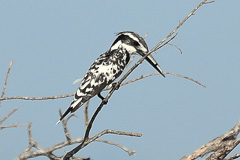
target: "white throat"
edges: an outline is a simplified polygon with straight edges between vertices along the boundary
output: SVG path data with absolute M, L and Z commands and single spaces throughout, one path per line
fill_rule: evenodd
M 137 50 L 135 49 L 136 48 L 125 43 L 123 43 L 120 41 L 119 41 L 111 47 L 110 51 L 118 49 L 122 49 L 121 48 L 126 50 L 127 52 L 131 54 L 135 54 Z

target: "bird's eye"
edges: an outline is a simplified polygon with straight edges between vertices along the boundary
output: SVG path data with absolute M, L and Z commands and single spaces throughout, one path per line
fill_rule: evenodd
M 140 44 L 136 41 L 133 42 L 134 46 L 140 46 Z

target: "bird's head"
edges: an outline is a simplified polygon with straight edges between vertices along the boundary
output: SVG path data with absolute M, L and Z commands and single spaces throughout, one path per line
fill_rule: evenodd
M 130 54 L 137 54 L 141 53 L 140 56 L 143 52 L 145 55 L 148 51 L 148 47 L 146 43 L 143 38 L 138 35 L 137 33 L 129 31 L 124 31 L 126 32 L 121 32 L 117 34 L 117 38 L 116 39 L 113 43 L 110 49 L 111 51 L 116 49 L 120 49 L 120 48 L 124 49 Z
M 110 51 L 118 49 L 125 49 L 130 55 L 137 54 L 141 56 L 144 56 L 147 52 L 148 54 L 148 47 L 144 39 L 136 33 L 134 32 L 129 31 L 125 31 L 123 32 L 119 32 L 117 35 L 117 37 L 110 48 Z M 165 77 L 165 75 L 162 71 L 160 67 L 154 58 L 150 55 L 145 59 L 161 74 L 161 75 Z

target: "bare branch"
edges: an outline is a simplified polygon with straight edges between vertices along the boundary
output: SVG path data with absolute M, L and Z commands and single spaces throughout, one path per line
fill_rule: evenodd
M 146 39 L 148 35 L 148 33 L 146 33 L 143 37 L 143 39 Z
M 68 94 L 55 96 L 41 97 L 23 97 L 19 96 L 7 97 L 0 98 L 0 101 L 7 100 L 15 99 L 30 100 L 46 100 L 53 99 L 66 98 L 74 95 L 74 93 L 70 94 Z M 179 77 L 187 79 L 192 81 L 206 88 L 206 86 L 205 85 L 190 77 L 184 76 L 183 75 L 172 72 L 164 72 L 164 74 L 168 74 Z M 152 74 L 144 75 L 143 75 L 139 77 L 128 81 L 121 84 L 120 86 L 123 86 L 134 82 L 138 80 L 152 76 L 159 75 L 159 73 L 150 73 Z M 104 89 L 105 90 L 109 90 L 113 87 L 111 86 Z
M 236 142 L 236 137 L 239 133 L 239 130 L 238 133 L 234 133 L 237 135 L 232 135 L 230 132 L 230 135 L 228 135 L 223 139 L 224 143 L 220 144 L 222 146 L 219 146 L 219 147 L 214 153 L 209 156 L 206 160 L 224 159 L 240 142 L 240 140 L 239 138 Z
M 170 33 L 160 42 L 152 49 L 150 51 L 151 53 L 155 51 L 168 39 L 184 24 L 192 15 L 194 15 L 197 10 L 208 1 L 206 0 L 204 0 L 190 12 L 179 24 L 174 30 Z
M 83 140 L 80 145 L 79 145 L 69 152 L 64 156 L 63 160 L 68 160 L 70 158 L 81 149 L 88 145 L 90 143 L 94 141 L 100 137 L 106 134 L 115 134 L 122 135 L 133 136 L 140 137 L 143 135 L 139 133 L 127 132 L 111 130 L 107 129 L 90 138 L 89 139 L 89 134 L 94 120 L 100 111 L 104 104 L 103 103 L 105 102 L 102 102 L 100 106 L 97 109 L 91 119 L 85 132 L 85 134 Z
M 18 108 L 14 108 L 11 112 L 6 115 L 0 122 L 0 125 L 11 116 L 14 112 L 18 110 Z
M 129 156 L 131 156 L 135 154 L 137 152 L 133 150 L 130 150 L 124 146 L 120 144 L 110 141 L 101 139 L 96 139 L 98 140 L 94 140 L 96 141 L 108 144 L 115 146 L 123 150 L 129 154 Z
M 207 4 L 215 2 L 215 0 L 212 0 L 208 2 L 205 2 L 205 4 Z
M 170 45 L 176 48 L 180 51 L 181 55 L 183 53 L 181 49 L 176 45 L 169 43 L 167 44 Z
M 141 133 L 127 132 L 119 131 L 108 129 L 105 130 L 92 137 L 88 139 L 88 142 L 91 142 L 97 139 L 106 134 L 111 134 L 124 135 L 128 136 L 141 137 L 142 135 Z
M 201 86 L 205 88 L 206 88 L 206 86 L 198 81 L 190 77 L 181 75 L 176 73 L 170 72 L 164 72 L 164 74 L 168 74 L 179 77 L 184 78 L 188 80 L 193 81 L 195 83 L 196 83 Z M 134 82 L 145 78 L 157 75 L 159 75 L 159 73 L 153 73 L 146 75 L 142 75 L 139 77 L 128 81 L 121 84 L 121 86 L 123 86 Z M 109 89 L 108 87 L 107 89 Z
M 63 160 L 68 160 L 70 158 L 81 149 L 87 145 L 89 143 L 85 143 L 85 141 L 89 138 L 89 134 L 92 127 L 92 125 L 96 117 L 108 99 L 105 98 L 101 103 L 95 112 L 87 126 L 83 140 L 80 145 L 79 145 L 69 152 L 64 156 Z M 115 86 L 110 92 L 112 91 L 113 92 L 116 86 L 115 84 Z
M 76 117 L 75 114 L 70 114 L 67 118 L 62 120 L 62 125 L 64 130 L 65 136 L 68 142 L 70 142 L 72 138 L 71 137 L 70 133 L 67 127 L 67 124 L 70 118 L 74 116 Z M 59 110 L 59 112 L 60 118 L 62 116 L 62 112 L 60 108 Z
M 14 99 L 30 100 L 42 100 L 57 99 L 70 97 L 74 95 L 74 93 L 70 94 L 67 94 L 55 96 L 41 97 L 28 97 L 18 96 L 8 97 L 4 97 L 0 98 L 0 101 Z
M 232 160 L 236 159 L 240 157 L 240 154 L 238 153 L 239 154 L 234 154 L 236 155 L 230 157 L 226 159 L 223 160 Z
M 16 156 L 15 160 L 21 160 L 25 159 L 30 158 L 41 156 L 46 156 L 50 158 L 51 159 L 55 160 L 59 160 L 62 158 L 60 157 L 55 156 L 52 152 L 63 147 L 73 144 L 78 143 L 82 141 L 82 138 L 77 139 L 68 141 L 65 141 L 61 143 L 57 144 L 45 149 L 41 148 L 35 140 L 33 139 L 31 129 L 32 123 L 29 123 L 28 126 L 28 134 L 29 144 L 27 148 L 17 157 Z M 33 147 L 37 149 L 38 150 L 31 150 Z M 80 160 L 80 157 L 76 157 L 79 158 Z
M 176 33 L 176 34 L 169 39 L 170 40 L 166 39 L 168 40 L 161 45 L 155 48 L 154 46 L 155 50 L 152 52 L 154 52 L 166 45 L 170 43 L 169 42 L 173 40 L 177 35 L 179 33 Z
M 84 111 L 85 117 L 84 115 L 85 119 L 85 127 L 87 128 L 89 122 L 88 113 L 88 109 L 90 101 L 91 100 L 88 100 L 85 105 L 85 110 Z
M 6 89 L 8 80 L 10 74 L 10 70 L 11 70 L 13 64 L 13 60 L 11 60 L 10 63 L 6 76 L 4 85 L 2 93 L 0 98 L 2 98 L 5 94 Z M 0 108 L 1 106 L 1 100 L 0 102 Z
M 33 138 L 31 130 L 32 124 L 33 123 L 29 123 L 28 126 L 28 132 L 29 144 L 29 148 L 35 147 L 36 149 L 41 150 L 42 148 L 38 145 L 38 141 L 37 143 Z
M 194 82 L 203 87 L 206 88 L 206 85 L 205 85 L 194 79 L 190 77 L 184 76 L 176 73 L 170 72 L 165 72 L 165 74 L 169 74 L 175 76 L 187 79 Z
M 218 159 L 221 160 L 225 158 L 240 142 L 240 139 L 236 140 L 237 137 L 240 131 L 240 120 L 231 130 L 221 136 L 216 138 L 209 142 L 205 144 L 197 150 L 191 154 L 187 156 L 185 156 L 180 160 L 193 160 L 197 158 L 202 157 L 207 154 L 211 152 L 215 152 L 209 156 L 206 160 L 214 160 Z
M 41 156 L 46 156 L 50 158 L 51 159 L 58 160 L 62 159 L 63 156 L 59 157 L 55 156 L 52 152 L 53 152 L 64 147 L 74 144 L 79 143 L 83 141 L 83 138 L 74 139 L 70 139 L 70 141 L 67 140 L 65 141 L 52 146 L 44 149 L 39 146 L 38 145 L 33 139 L 31 131 L 31 123 L 29 123 L 28 128 L 29 146 L 14 160 L 21 160 L 25 159 L 30 158 Z M 111 130 L 107 129 L 88 139 L 84 145 L 85 146 L 90 143 L 96 140 L 100 137 L 106 134 L 114 134 L 132 136 L 136 136 L 138 137 L 142 135 L 138 133 L 127 132 Z M 134 151 L 129 150 L 125 147 L 120 145 L 115 145 L 117 146 L 130 154 Z M 81 160 L 88 159 L 89 158 L 74 157 L 72 158 L 78 159 L 83 159 Z M 114 145 L 116 144 L 112 142 L 107 141 L 103 142 Z M 32 146 L 33 147 L 37 148 L 37 150 L 31 150 Z M 102 140 L 98 140 L 99 142 Z
M 19 127 L 27 126 L 27 124 L 21 124 L 15 123 L 17 124 L 12 124 L 5 126 L 0 126 L 0 130 L 8 128 L 12 128 Z
M 28 126 L 28 133 L 29 143 L 29 145 L 32 140 L 33 140 L 31 130 L 32 123 L 29 123 Z

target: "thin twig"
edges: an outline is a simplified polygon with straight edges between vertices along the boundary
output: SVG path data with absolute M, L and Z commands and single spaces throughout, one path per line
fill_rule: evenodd
M 171 39 L 165 39 L 167 40 L 162 43 L 164 44 L 161 44 L 161 45 L 157 47 L 155 45 L 154 49 L 155 48 L 152 52 L 154 52 L 166 45 L 170 43 L 169 42 L 173 40 L 178 34 L 177 32 L 176 34 L 171 37 L 169 38 Z M 151 51 L 150 50 L 150 52 L 151 52 Z
M 123 150 L 129 154 L 129 156 L 131 156 L 135 154 L 137 152 L 133 150 L 130 150 L 124 146 L 120 144 L 110 141 L 101 139 L 97 139 L 94 141 L 96 141 L 108 144 L 115 146 Z
M 11 116 L 14 112 L 18 110 L 18 108 L 15 108 L 10 112 L 0 121 L 0 125 Z
M 206 88 L 206 85 L 205 85 L 194 79 L 190 77 L 184 76 L 176 73 L 170 72 L 165 72 L 165 74 L 169 74 L 175 76 L 187 79 L 188 80 L 192 81 L 205 88 Z
M 88 100 L 85 105 L 85 110 L 84 111 L 85 117 L 84 115 L 85 119 L 84 117 L 85 121 L 85 128 L 87 128 L 89 121 L 88 113 L 88 109 L 90 101 L 91 100 Z
M 164 72 L 164 74 L 168 74 L 182 78 L 184 78 L 188 80 L 193 81 L 195 83 L 196 83 L 201 86 L 205 88 L 206 88 L 206 85 L 205 85 L 194 79 L 190 77 L 182 75 L 172 72 Z M 157 72 L 156 73 L 152 73 L 147 75 L 141 75 L 141 76 L 134 79 L 128 81 L 121 84 L 121 86 L 125 86 L 126 85 L 142 79 L 153 76 L 158 75 L 160 74 Z M 104 90 L 108 90 L 112 88 L 107 88 Z
M 107 129 L 103 131 L 102 131 L 96 135 L 88 139 L 90 140 L 87 141 L 93 141 L 97 139 L 106 134 L 112 134 L 121 135 L 132 136 L 137 137 L 141 137 L 142 135 L 141 133 L 137 133 L 131 132 L 120 131 L 108 129 Z
M 72 141 L 71 140 L 71 136 L 69 131 L 67 127 L 67 122 L 68 122 L 70 118 L 74 116 L 74 114 L 69 115 L 65 120 L 64 118 L 62 121 L 62 125 L 64 130 L 65 136 L 68 142 Z M 62 113 L 61 109 L 59 109 L 59 113 L 60 117 L 62 117 Z
M 70 97 L 74 95 L 74 93 L 70 94 L 67 94 L 55 96 L 41 97 L 27 97 L 19 96 L 5 97 L 0 98 L 0 101 L 14 99 L 30 100 L 41 100 L 56 99 L 65 98 Z
M 236 159 L 240 157 L 240 154 L 239 153 L 235 154 L 235 155 L 230 157 L 226 159 L 223 160 L 232 160 Z
M 5 126 L 0 126 L 0 130 L 8 128 L 12 128 L 19 127 L 27 126 L 29 124 L 21 124 L 15 123 L 17 124 L 12 124 Z
M 10 97 L 6 97 L 0 98 L 0 101 L 3 100 L 17 99 L 28 100 L 46 100 L 53 99 L 66 98 L 74 95 L 74 93 L 70 94 L 68 94 L 55 96 L 43 97 L 22 97 L 18 96 Z M 206 85 L 203 84 L 198 81 L 193 79 L 193 78 L 181 75 L 182 74 L 178 74 L 173 72 L 164 72 L 164 74 L 168 74 L 179 77 L 187 79 L 192 81 L 206 88 Z M 139 77 L 128 81 L 121 84 L 120 86 L 123 86 L 129 84 L 138 80 L 152 76 L 159 75 L 159 73 L 150 73 L 152 74 L 144 75 L 143 75 Z M 111 86 L 106 88 L 105 87 L 104 91 L 109 90 L 113 87 Z
M 167 44 L 170 45 L 176 48 L 180 51 L 181 55 L 183 53 L 181 49 L 176 45 L 169 43 Z
M 43 97 L 22 97 L 18 96 L 10 97 L 6 97 L 0 98 L 0 101 L 3 100 L 17 99 L 28 100 L 44 100 L 53 99 L 66 98 L 74 95 L 74 93 L 70 94 L 68 94 L 55 96 Z M 179 77 L 187 79 L 192 81 L 196 83 L 201 86 L 206 88 L 206 85 L 203 84 L 198 81 L 193 79 L 193 78 L 172 72 L 164 72 L 164 74 L 168 74 Z M 144 75 L 143 75 L 139 77 L 128 81 L 121 84 L 120 86 L 123 86 L 129 84 L 138 80 L 152 76 L 159 75 L 159 73 L 150 73 L 152 74 Z M 113 87 L 111 86 L 104 89 L 105 91 L 108 90 L 109 90 Z
M 205 2 L 205 4 L 207 4 L 215 2 L 215 0 L 212 0 L 208 2 Z
M 11 60 L 10 63 L 6 76 L 4 85 L 0 99 L 1 98 L 5 95 L 5 93 L 8 81 L 9 75 L 10 75 L 10 71 L 12 67 L 13 63 L 13 60 Z M 0 102 L 0 108 L 1 106 L 1 100 Z
M 207 2 L 207 0 L 203 0 L 201 3 L 200 2 L 198 6 L 197 6 L 184 18 L 174 30 L 170 33 L 160 42 L 152 49 L 151 48 L 150 52 L 153 52 L 157 50 L 157 48 L 158 48 L 168 39 L 184 24 L 192 15 L 194 15 L 195 12 L 203 5 Z
M 148 35 L 148 33 L 146 33 L 143 37 L 143 39 L 146 39 Z

